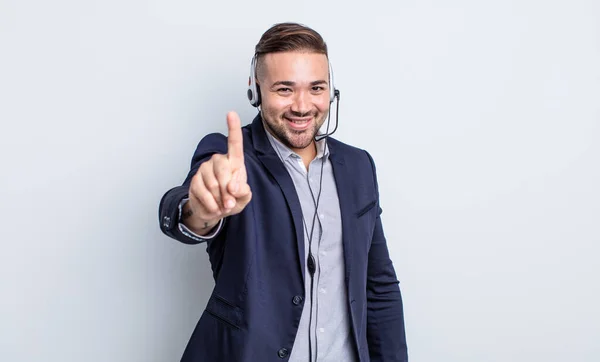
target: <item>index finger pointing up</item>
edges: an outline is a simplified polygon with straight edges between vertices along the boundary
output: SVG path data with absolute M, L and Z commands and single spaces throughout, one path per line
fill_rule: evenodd
M 238 169 L 244 164 L 243 141 L 240 118 L 236 112 L 228 112 L 227 116 L 228 132 L 228 159 L 229 159 L 232 171 Z

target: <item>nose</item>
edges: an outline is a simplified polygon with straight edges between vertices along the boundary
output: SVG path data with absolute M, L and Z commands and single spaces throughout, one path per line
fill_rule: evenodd
M 306 114 L 310 112 L 310 99 L 309 95 L 307 95 L 305 91 L 300 91 L 295 93 L 294 98 L 291 109 L 292 112 L 297 114 L 302 115 Z

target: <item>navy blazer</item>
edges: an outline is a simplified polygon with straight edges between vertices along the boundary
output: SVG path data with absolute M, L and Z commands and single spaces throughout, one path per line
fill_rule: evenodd
M 251 124 L 243 127 L 244 154 L 249 184 L 253 194 L 252 200 L 240 214 L 227 218 L 219 235 L 206 243 L 215 283 L 207 304 L 182 356 L 181 362 L 266 362 L 287 361 L 293 346 L 302 311 L 305 295 L 304 280 L 306 272 L 301 206 L 291 178 L 269 142 L 259 115 Z M 342 222 L 345 276 L 352 330 L 357 354 L 360 362 L 408 362 L 401 295 L 395 271 L 389 255 L 380 217 L 379 198 L 375 167 L 371 156 L 365 151 L 342 143 L 330 137 L 327 141 L 340 203 Z M 178 204 L 188 194 L 189 184 L 201 164 L 215 153 L 227 154 L 227 139 L 223 134 L 209 134 L 201 140 L 193 156 L 190 172 L 182 185 L 169 190 L 161 199 L 159 210 L 161 230 L 167 235 L 184 243 L 198 243 L 179 232 L 178 225 Z

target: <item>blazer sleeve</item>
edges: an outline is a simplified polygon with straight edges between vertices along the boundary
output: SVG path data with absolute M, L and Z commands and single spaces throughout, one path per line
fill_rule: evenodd
M 379 202 L 379 193 L 375 165 L 371 156 L 367 153 L 372 168 L 378 203 L 375 207 L 379 209 L 372 240 L 368 255 L 367 280 L 367 339 L 369 350 L 370 362 L 408 362 L 402 299 L 399 284 L 393 264 L 390 258 L 380 216 L 382 212 Z
M 161 231 L 166 235 L 185 244 L 198 244 L 204 241 L 208 241 L 208 238 L 195 238 L 184 232 L 179 226 L 179 206 L 182 201 L 189 197 L 189 188 L 192 178 L 196 174 L 202 163 L 209 159 L 214 153 L 227 154 L 227 140 L 225 136 L 217 133 L 213 133 L 206 136 L 200 141 L 191 160 L 190 169 L 182 185 L 173 187 L 164 194 L 161 199 L 159 205 L 159 223 Z M 220 224 L 222 230 L 227 223 Z

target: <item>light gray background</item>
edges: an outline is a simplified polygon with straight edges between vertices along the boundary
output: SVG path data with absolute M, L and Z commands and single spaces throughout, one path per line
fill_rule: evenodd
M 600 4 L 597 0 L 531 1 L 371 1 L 351 4 L 345 1 L 150 1 L 122 0 L 84 1 L 0 0 L 0 221 L 0 361 L 165 362 L 179 359 L 210 292 L 212 281 L 204 246 L 185 246 L 160 234 L 156 207 L 163 193 L 184 180 L 196 144 L 207 132 L 226 131 L 225 113 L 236 109 L 247 124 L 255 114 L 245 97 L 249 62 L 259 35 L 275 22 L 292 20 L 312 26 L 327 39 L 341 99 L 339 139 L 370 151 L 378 164 L 384 225 L 404 296 L 411 362 L 595 362 L 600 360 L 600 225 Z

